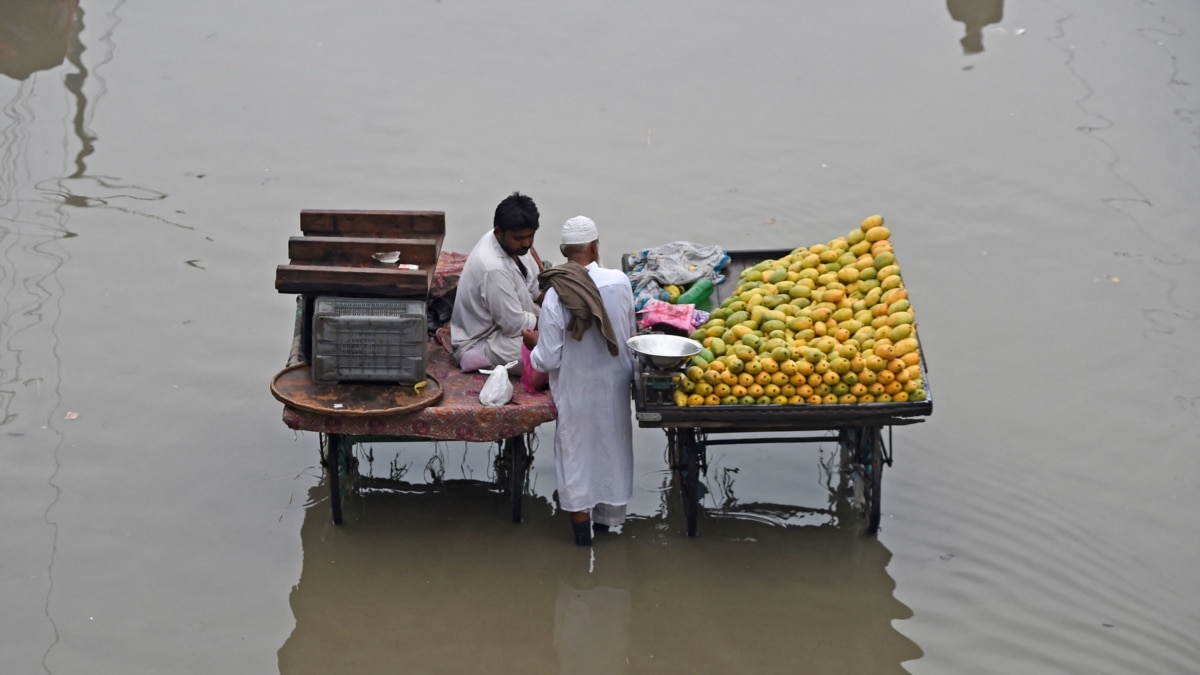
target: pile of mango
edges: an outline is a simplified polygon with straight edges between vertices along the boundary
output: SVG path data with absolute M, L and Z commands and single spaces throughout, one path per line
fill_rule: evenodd
M 866 404 L 925 400 L 920 353 L 913 313 L 882 215 L 871 215 L 846 236 L 821 244 L 798 248 L 780 259 L 764 260 L 742 271 L 736 288 L 691 336 L 705 347 L 676 378 L 674 397 L 677 406 L 734 405 Z

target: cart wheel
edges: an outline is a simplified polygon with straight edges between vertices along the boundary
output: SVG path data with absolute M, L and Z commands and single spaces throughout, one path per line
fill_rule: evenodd
M 521 523 L 523 519 L 522 514 L 522 502 L 525 489 L 528 466 L 528 454 L 523 434 L 505 440 L 505 452 L 509 455 L 511 476 L 509 481 L 512 521 L 516 523 Z
M 679 454 L 677 467 L 679 472 L 684 512 L 687 523 L 687 536 L 694 537 L 698 535 L 698 521 L 700 494 L 701 455 L 704 450 L 698 439 L 694 429 L 684 429 L 679 431 L 677 439 L 677 447 Z
M 344 436 L 340 434 L 321 434 L 321 451 L 328 481 L 333 524 L 342 525 L 342 500 L 340 476 L 343 450 Z
M 881 515 L 881 493 L 882 475 L 884 463 L 884 449 L 881 431 L 879 427 L 869 427 L 862 433 L 862 444 L 864 451 L 862 459 L 863 468 L 866 473 L 865 488 L 868 516 L 868 531 L 873 534 L 878 532 Z

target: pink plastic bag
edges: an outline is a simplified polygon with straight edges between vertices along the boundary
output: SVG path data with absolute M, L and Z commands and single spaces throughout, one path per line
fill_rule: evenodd
M 520 380 L 522 386 L 528 393 L 536 393 L 548 389 L 549 385 L 549 375 L 536 370 L 531 363 L 530 349 L 523 344 L 521 356 L 522 368 Z
M 638 322 L 640 327 L 645 328 L 658 324 L 664 324 L 688 332 L 694 329 L 693 320 L 694 306 L 690 304 L 677 305 L 654 299 L 648 302 L 638 314 L 642 315 Z

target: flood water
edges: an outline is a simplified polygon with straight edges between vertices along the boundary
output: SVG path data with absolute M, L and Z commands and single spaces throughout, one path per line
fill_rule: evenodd
M 1190 0 L 839 2 L 277 2 L 146 3 L 97 0 L 0 0 L 0 673 L 468 673 L 1190 673 L 1200 671 L 1200 309 L 1200 4 Z M 488 488 L 494 447 L 467 443 L 376 445 L 360 457 L 365 473 L 404 476 L 404 490 L 364 492 L 348 500 L 345 525 L 333 526 L 314 433 L 288 430 L 268 384 L 289 355 L 295 299 L 273 290 L 301 209 L 420 209 L 446 212 L 446 249 L 465 252 L 489 225 L 494 204 L 514 189 L 531 194 L 543 214 L 538 249 L 554 260 L 560 223 L 581 212 L 598 221 L 605 264 L 617 267 L 621 253 L 678 240 L 736 248 L 791 248 L 841 237 L 872 212 L 885 215 L 921 329 L 935 406 L 925 423 L 896 428 L 878 537 L 867 535 L 827 488 L 832 448 L 825 444 L 714 447 L 698 538 L 687 538 L 659 429 L 636 429 L 633 520 L 588 550 L 572 546 L 565 515 L 554 512 L 553 425 L 542 426 L 523 524 L 510 522 L 503 494 Z

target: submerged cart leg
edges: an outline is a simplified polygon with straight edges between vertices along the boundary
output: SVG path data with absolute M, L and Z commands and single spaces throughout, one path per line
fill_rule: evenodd
M 866 477 L 865 484 L 869 532 L 873 534 L 877 533 L 879 527 L 881 515 L 881 495 L 882 475 L 884 463 L 884 449 L 881 431 L 881 427 L 868 427 L 862 431 L 862 440 L 865 452 L 863 459 L 863 467 Z
M 680 461 L 678 465 L 684 512 L 687 523 L 687 536 L 692 537 L 697 536 L 701 484 L 700 478 L 704 448 L 694 429 L 681 429 L 678 434 L 677 439 Z
M 877 533 L 881 515 L 881 495 L 882 475 L 884 464 L 889 462 L 883 442 L 880 427 L 874 426 L 844 428 L 839 430 L 839 444 L 843 462 L 843 475 L 850 479 L 851 493 L 850 497 L 853 508 L 861 517 L 866 516 L 868 523 L 868 531 L 872 534 Z
M 518 435 L 505 440 L 505 452 L 509 457 L 511 474 L 509 484 L 512 512 L 512 519 L 514 523 L 522 523 L 522 501 L 526 483 L 526 477 L 528 469 L 528 455 L 526 443 L 523 435 Z
M 322 434 L 320 438 L 322 445 L 321 452 L 326 472 L 329 489 L 333 524 L 342 524 L 342 500 L 340 475 L 345 437 L 340 434 Z

